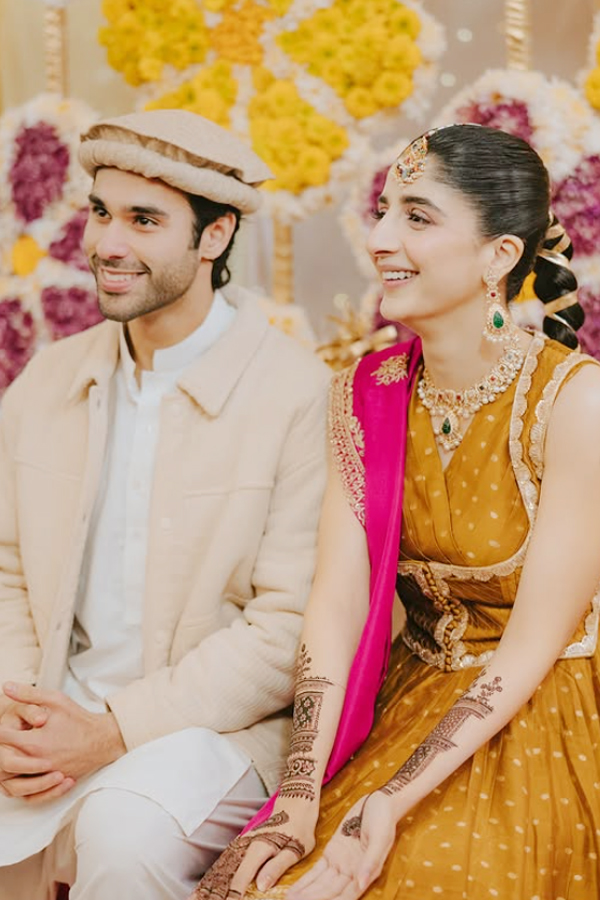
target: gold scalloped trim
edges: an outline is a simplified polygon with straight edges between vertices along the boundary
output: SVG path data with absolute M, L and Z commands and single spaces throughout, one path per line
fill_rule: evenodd
M 539 355 L 547 339 L 542 334 L 536 334 L 531 343 L 516 390 L 509 432 L 509 451 L 518 486 L 530 523 L 529 532 L 520 548 L 508 560 L 485 567 L 469 567 L 433 562 L 399 562 L 398 574 L 414 577 L 423 593 L 439 608 L 439 604 L 429 588 L 427 574 L 433 579 L 437 593 L 444 598 L 452 595 L 447 579 L 488 581 L 494 577 L 503 577 L 512 574 L 524 560 L 538 509 L 538 491 L 528 467 L 524 461 L 522 438 L 528 393 L 539 361 Z M 552 378 L 545 387 L 542 396 L 536 407 L 536 421 L 531 431 L 531 441 L 535 443 L 536 461 L 530 445 L 530 456 L 537 476 L 541 478 L 541 466 L 544 439 L 553 404 L 561 384 L 574 366 L 585 363 L 585 359 L 578 355 L 571 356 L 557 366 Z M 592 602 L 591 612 L 586 616 L 584 623 L 585 635 L 580 641 L 570 643 L 559 658 L 564 659 L 592 656 L 596 649 L 600 624 L 600 587 Z M 466 653 L 461 639 L 464 634 L 462 610 L 468 615 L 467 608 L 460 604 L 461 612 L 457 620 L 456 642 L 452 648 L 451 670 L 487 665 L 495 652 L 489 650 L 479 655 Z M 405 626 L 402 637 L 407 646 L 425 662 L 443 669 L 448 668 L 447 659 L 443 649 L 435 653 L 411 636 Z M 440 647 L 440 638 L 448 629 L 448 614 L 445 610 L 434 632 L 434 639 Z
M 535 415 L 536 420 L 531 429 L 529 454 L 536 475 L 540 481 L 543 474 L 543 454 L 547 429 L 552 409 L 559 391 L 567 375 L 574 369 L 580 366 L 590 364 L 598 365 L 598 362 L 591 357 L 579 354 L 573 353 L 555 368 L 552 379 L 545 386 L 541 398 L 536 406 Z
M 342 482 L 345 494 L 355 514 L 363 526 L 365 525 L 365 489 L 364 450 L 364 433 L 360 422 L 354 414 L 353 403 L 353 383 L 355 373 L 360 361 L 357 361 L 353 366 L 333 376 L 331 384 L 329 406 L 329 440 Z

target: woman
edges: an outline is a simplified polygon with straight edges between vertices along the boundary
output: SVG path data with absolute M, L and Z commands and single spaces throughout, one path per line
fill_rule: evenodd
M 196 898 L 285 897 L 289 900 L 355 900 L 360 897 L 406 898 L 576 900 L 600 896 L 600 670 L 597 647 L 600 571 L 600 366 L 587 356 L 572 352 L 583 316 L 573 292 L 569 241 L 555 219 L 549 224 L 549 177 L 539 157 L 524 140 L 471 124 L 436 129 L 413 142 L 390 169 L 368 245 L 383 284 L 382 315 L 410 326 L 421 338 L 368 357 L 333 381 L 331 409 L 332 462 L 321 524 L 318 568 L 303 632 L 288 766 L 277 799 L 225 853 L 197 887 Z M 535 268 L 537 293 L 547 301 L 544 329 L 552 339 L 516 328 L 506 306 Z M 394 587 L 406 610 L 406 624 L 387 658 Z

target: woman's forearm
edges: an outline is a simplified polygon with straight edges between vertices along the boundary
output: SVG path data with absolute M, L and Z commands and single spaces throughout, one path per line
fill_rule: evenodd
M 334 742 L 342 711 L 349 672 L 363 628 L 366 611 L 356 607 L 320 602 L 316 598 L 307 611 L 298 660 L 291 741 L 286 767 L 279 793 L 282 798 L 302 799 L 315 806 L 316 815 L 323 776 Z

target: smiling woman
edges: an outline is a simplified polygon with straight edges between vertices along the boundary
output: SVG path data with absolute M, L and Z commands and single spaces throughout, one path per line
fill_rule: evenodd
M 332 462 L 321 524 L 318 567 L 305 620 L 287 772 L 279 793 L 200 882 L 197 900 L 240 897 L 297 900 L 401 900 L 442 895 L 455 900 L 487 900 L 491 897 L 554 897 L 583 900 L 599 892 L 600 779 L 595 759 L 600 736 L 600 672 L 597 643 L 600 614 L 600 464 L 600 367 L 592 358 L 571 351 L 581 319 L 569 266 L 570 242 L 549 210 L 548 175 L 538 155 L 521 139 L 484 127 L 465 125 L 431 131 L 414 141 L 389 169 L 367 246 L 382 280 L 384 314 L 413 328 L 420 337 L 367 357 L 333 379 L 330 416 Z M 510 319 L 507 303 L 532 269 L 552 296 L 544 326 L 553 339 L 520 330 Z M 405 607 L 406 625 L 390 651 L 390 622 L 395 590 Z

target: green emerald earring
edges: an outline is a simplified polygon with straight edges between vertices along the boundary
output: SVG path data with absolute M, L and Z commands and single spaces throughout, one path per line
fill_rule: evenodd
M 506 309 L 500 301 L 500 297 L 497 280 L 492 274 L 489 274 L 485 280 L 486 286 L 486 317 L 483 335 L 486 339 L 495 342 L 504 342 L 510 339 L 512 335 L 512 323 Z

